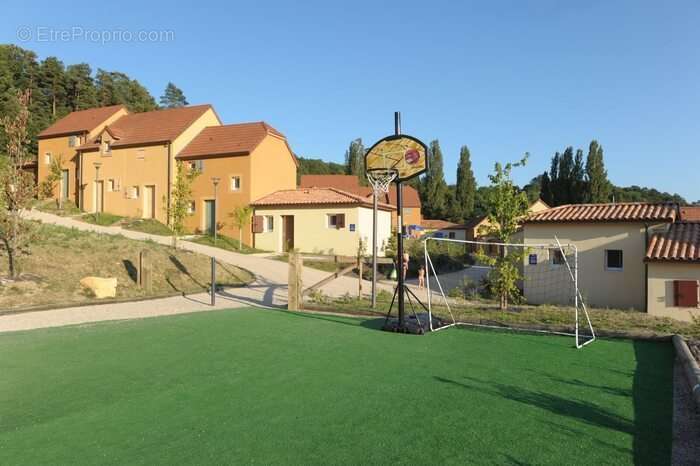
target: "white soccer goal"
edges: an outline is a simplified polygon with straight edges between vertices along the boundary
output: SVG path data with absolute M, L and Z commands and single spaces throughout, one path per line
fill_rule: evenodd
M 553 305 L 560 311 L 571 310 L 571 324 L 574 332 L 537 330 L 537 332 L 550 333 L 575 337 L 575 346 L 579 349 L 597 339 L 582 295 L 578 286 L 578 251 L 574 244 L 561 244 L 557 238 L 550 244 L 532 244 L 461 240 L 449 238 L 427 237 L 424 242 L 427 300 L 430 330 L 434 331 L 457 325 L 470 325 L 487 327 L 508 328 L 501 325 L 460 322 L 455 319 L 452 311 L 456 298 L 465 298 L 467 305 L 472 302 L 488 309 L 489 277 L 497 257 L 511 257 L 513 266 L 519 274 L 517 297 L 520 305 L 533 306 Z M 440 317 L 444 325 L 433 329 L 433 314 Z M 496 309 L 498 305 L 490 301 L 492 308 Z M 439 301 L 436 306 L 434 299 Z

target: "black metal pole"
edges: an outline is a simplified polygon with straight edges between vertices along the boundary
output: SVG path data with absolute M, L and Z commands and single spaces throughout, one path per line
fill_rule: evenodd
M 211 257 L 211 285 L 210 292 L 211 306 L 215 306 L 216 302 L 216 261 L 215 257 Z
M 402 182 L 397 178 L 396 185 L 397 207 L 397 247 L 398 287 L 398 327 L 399 331 L 405 330 L 404 299 L 404 259 L 403 236 L 402 200 Z M 395 135 L 401 135 L 401 121 L 400 112 L 395 112 L 394 116 L 395 124 Z

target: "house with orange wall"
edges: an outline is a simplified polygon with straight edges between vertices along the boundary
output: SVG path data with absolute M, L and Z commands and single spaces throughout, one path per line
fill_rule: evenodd
M 171 200 L 171 190 L 176 174 L 176 157 L 204 128 L 222 124 L 211 105 L 198 105 L 124 115 L 107 125 L 93 138 L 78 148 L 79 178 L 80 191 L 79 206 L 82 210 L 90 212 L 108 212 L 120 216 L 155 219 L 167 224 L 167 207 Z
M 189 209 L 190 215 L 186 221 L 187 229 L 196 232 L 213 232 L 214 226 L 225 235 L 239 238 L 239 228 L 233 223 L 232 214 L 237 207 L 248 206 L 255 200 L 279 190 L 296 188 L 296 174 L 298 162 L 283 134 L 264 122 L 248 123 L 214 126 L 203 129 L 177 156 L 177 160 L 187 162 L 189 169 L 198 169 L 200 173 L 193 183 L 193 199 Z M 254 245 L 250 221 L 242 229 L 242 241 L 248 245 Z
M 64 200 L 68 200 L 78 204 L 79 193 L 78 152 L 79 147 L 93 138 L 108 125 L 128 113 L 123 104 L 72 112 L 38 134 L 38 155 L 36 163 L 37 182 L 41 182 L 48 177 L 53 160 L 61 160 L 62 170 L 62 177 L 55 189 L 54 196 L 61 196 Z

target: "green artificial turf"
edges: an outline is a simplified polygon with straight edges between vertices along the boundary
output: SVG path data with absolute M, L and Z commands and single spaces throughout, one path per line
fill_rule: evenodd
M 0 464 L 238 464 L 242 463 L 467 464 L 666 464 L 670 461 L 673 351 L 669 343 L 600 340 L 582 350 L 573 349 L 571 338 L 453 328 L 423 337 L 379 332 L 375 321 L 261 310 L 232 310 L 0 335 Z

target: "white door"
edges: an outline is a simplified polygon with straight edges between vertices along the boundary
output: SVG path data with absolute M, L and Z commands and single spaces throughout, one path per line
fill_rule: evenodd
M 155 186 L 151 185 L 149 186 L 144 186 L 144 193 L 143 200 L 144 198 L 143 218 L 155 218 Z

